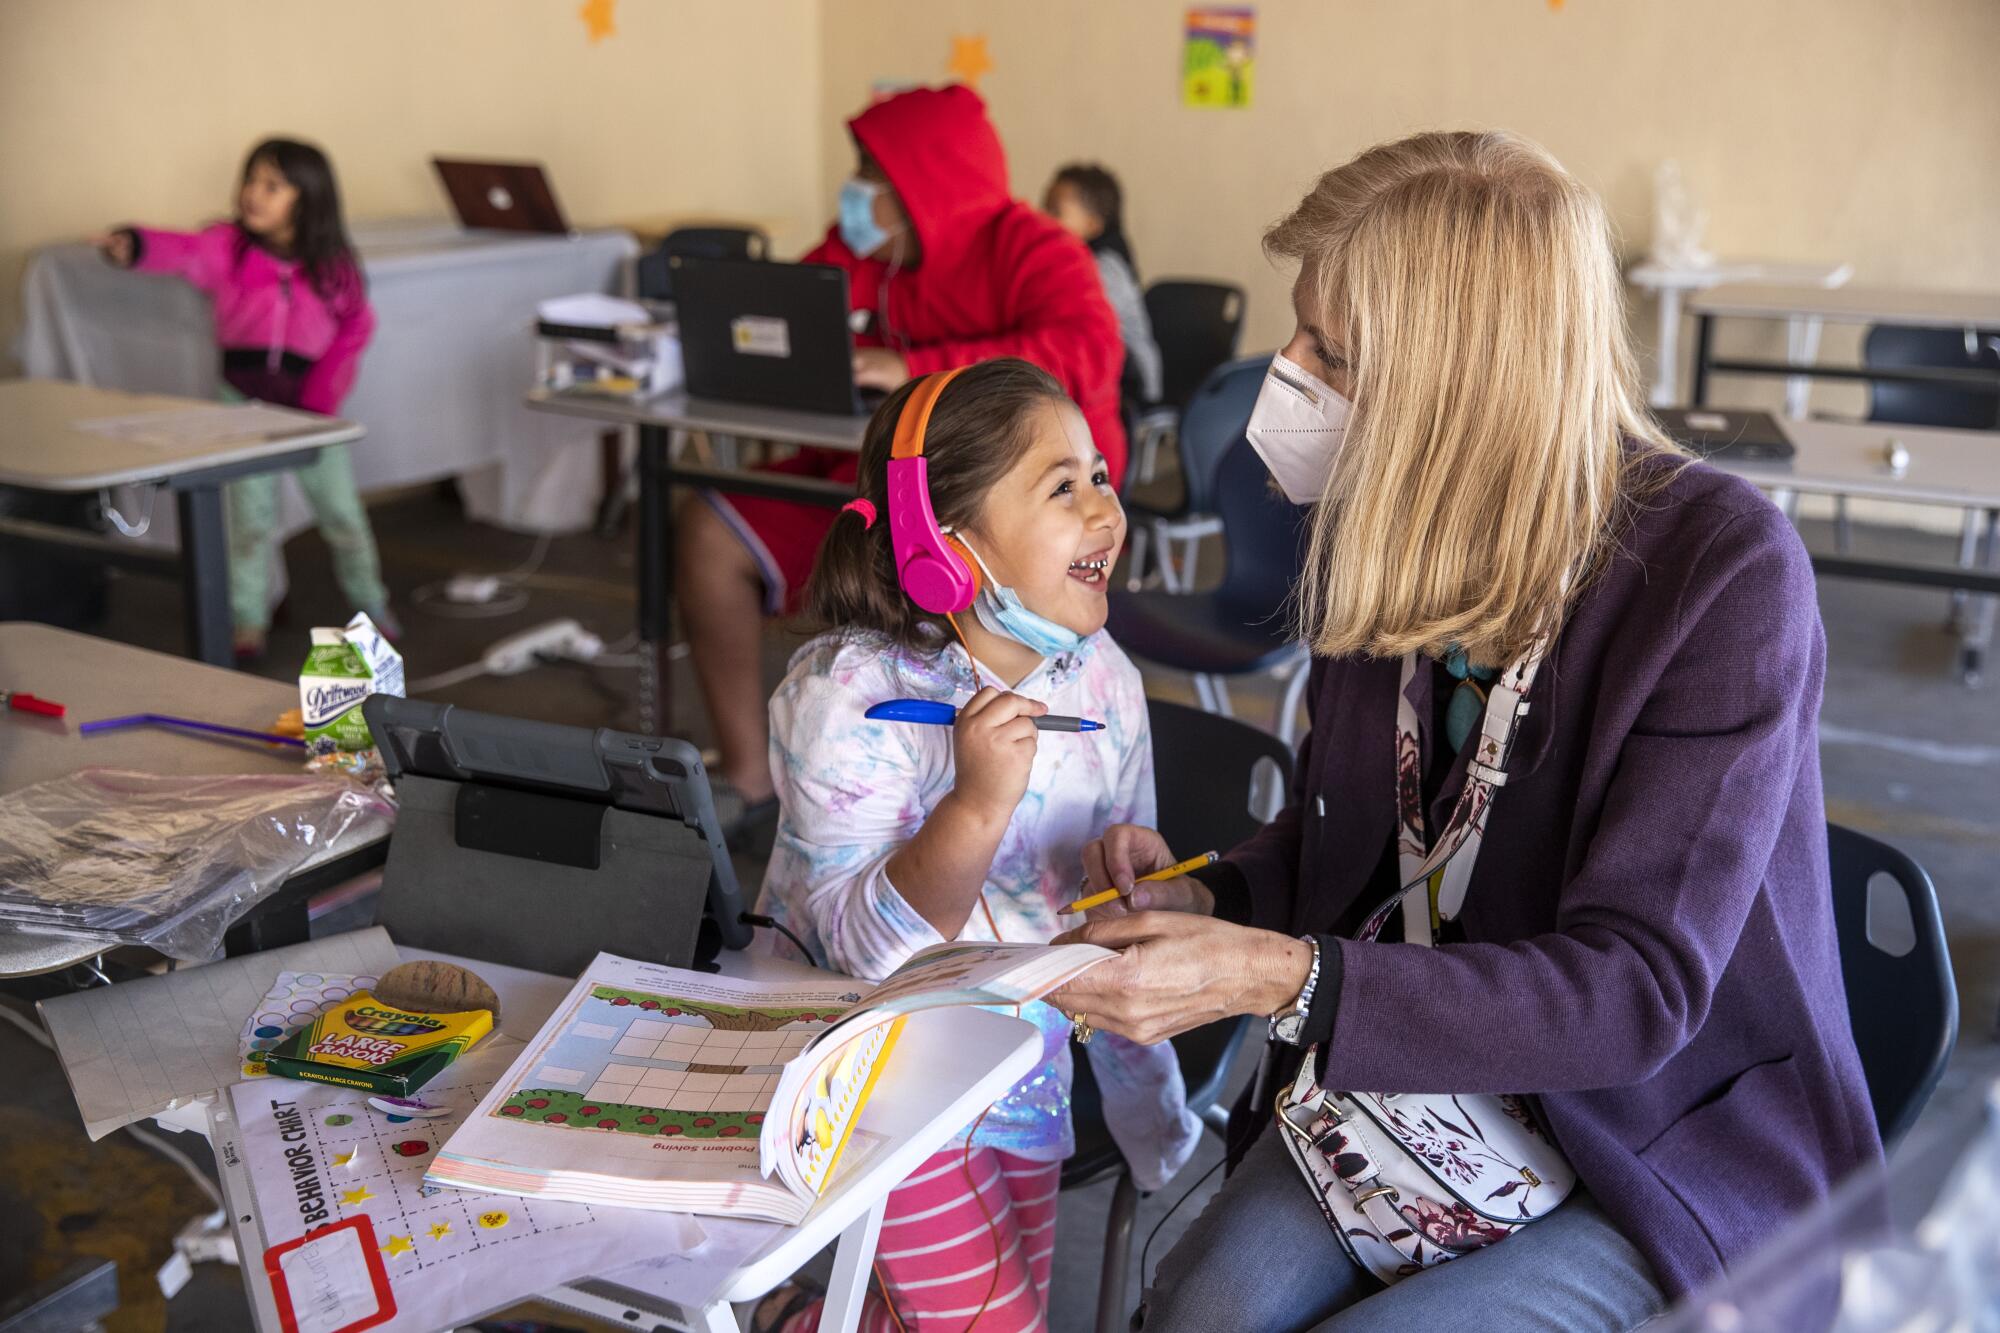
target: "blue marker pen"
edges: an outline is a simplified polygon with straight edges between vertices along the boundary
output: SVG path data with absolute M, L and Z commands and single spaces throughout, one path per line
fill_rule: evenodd
M 876 704 L 866 710 L 865 716 L 870 719 L 947 726 L 955 724 L 958 708 L 947 702 L 913 699 L 898 699 Z M 1105 729 L 1101 722 L 1070 716 L 1044 715 L 1032 719 L 1037 730 L 1064 732 L 1091 732 Z

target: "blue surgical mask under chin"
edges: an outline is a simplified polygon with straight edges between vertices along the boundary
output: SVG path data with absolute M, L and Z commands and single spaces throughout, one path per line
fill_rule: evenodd
M 1028 609 L 1011 587 L 998 583 L 982 558 L 960 535 L 959 540 L 979 564 L 984 577 L 972 607 L 977 619 L 989 632 L 1015 640 L 1046 659 L 1078 651 L 1084 642 L 1083 636 Z
M 857 178 L 848 178 L 841 187 L 838 206 L 838 230 L 843 241 L 856 256 L 866 258 L 887 243 L 891 236 L 875 221 L 874 202 L 883 187 L 880 183 Z

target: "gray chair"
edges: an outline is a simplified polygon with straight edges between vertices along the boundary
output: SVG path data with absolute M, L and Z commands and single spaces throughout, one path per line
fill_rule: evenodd
M 1273 728 L 1286 746 L 1293 742 L 1310 660 L 1305 648 L 1292 637 L 1288 605 L 1302 567 L 1307 509 L 1292 505 L 1272 487 L 1266 467 L 1242 434 L 1239 421 L 1234 439 L 1214 471 L 1211 494 L 1225 536 L 1227 567 L 1219 587 L 1199 594 L 1115 589 L 1110 594 L 1108 625 L 1113 637 L 1132 654 L 1163 666 L 1190 673 L 1203 706 L 1213 712 L 1230 713 L 1227 678 L 1270 672 L 1285 683 Z M 1240 382 L 1245 362 L 1217 373 L 1212 382 Z
M 1163 585 L 1169 593 L 1187 592 L 1193 585 L 1200 540 L 1222 532 L 1222 521 L 1216 510 L 1214 490 L 1216 473 L 1229 450 L 1243 436 L 1272 357 L 1265 355 L 1232 360 L 1216 367 L 1175 412 L 1174 439 L 1183 489 L 1178 502 L 1167 506 L 1137 499 L 1125 500 L 1132 531 L 1132 549 L 1127 571 L 1127 587 L 1134 592 L 1145 586 L 1147 554 L 1151 551 Z

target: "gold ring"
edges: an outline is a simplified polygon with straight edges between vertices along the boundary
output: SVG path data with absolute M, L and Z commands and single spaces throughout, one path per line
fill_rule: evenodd
M 1088 1045 L 1096 1032 L 1087 1019 L 1079 1015 L 1072 1018 L 1072 1037 L 1080 1045 Z

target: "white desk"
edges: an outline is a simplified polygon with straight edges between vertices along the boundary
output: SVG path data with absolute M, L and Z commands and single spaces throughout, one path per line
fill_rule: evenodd
M 1745 260 L 1726 260 L 1706 265 L 1671 264 L 1649 258 L 1630 266 L 1626 275 L 1629 282 L 1656 295 L 1658 309 L 1653 382 L 1649 399 L 1654 406 L 1669 406 L 1679 401 L 1679 343 L 1685 295 L 1724 284 L 1763 282 L 1824 289 L 1841 287 L 1851 275 L 1851 264 L 1816 264 Z M 1789 341 L 1797 345 L 1804 334 L 1802 324 L 1788 328 Z
M 553 236 L 465 231 L 446 219 L 358 221 L 352 235 L 368 281 L 378 326 L 342 412 L 368 429 L 368 440 L 353 452 L 356 478 L 363 493 L 456 477 L 472 517 L 517 528 L 574 529 L 587 525 L 598 489 L 596 431 L 533 416 L 519 406 L 519 387 L 535 373 L 534 310 L 540 300 L 583 291 L 621 292 L 638 244 L 622 229 Z M 23 276 L 23 323 L 17 350 L 26 374 L 211 399 L 217 390 L 217 358 L 208 301 L 179 279 L 113 270 L 87 245 L 48 246 L 31 256 Z M 280 523 L 286 535 L 306 527 L 309 511 L 288 486 Z
M 639 504 L 636 532 L 641 670 L 641 731 L 673 733 L 673 703 L 666 657 L 671 631 L 673 519 L 670 491 L 675 484 L 696 485 L 729 494 L 761 496 L 836 509 L 854 497 L 853 485 L 809 476 L 700 465 L 675 458 L 676 434 L 693 431 L 859 453 L 869 417 L 812 413 L 695 398 L 677 391 L 634 402 L 587 394 L 568 394 L 537 390 L 526 395 L 527 406 L 535 411 L 637 428 Z
M 1851 496 L 1990 511 L 2000 509 L 2000 432 L 1962 431 L 1878 423 L 1807 420 L 1782 423 L 1797 452 L 1789 464 L 1742 463 L 1714 457 L 1710 462 L 1772 491 Z M 1961 622 L 1961 669 L 1969 684 L 1978 682 L 1994 629 L 1996 589 L 2000 589 L 2000 539 L 1992 538 L 1990 519 L 1985 572 L 1815 554 L 1814 567 L 1822 576 L 1866 578 L 1976 591 Z M 1901 442 L 1910 457 L 1901 475 L 1890 470 L 1885 451 L 1891 441 Z
M 1804 387 L 1810 377 L 1927 384 L 2000 393 L 2000 375 L 1976 370 L 1820 366 L 1815 361 L 1820 330 L 1824 323 L 1959 328 L 1967 331 L 2000 329 L 2000 293 L 1746 284 L 1721 285 L 1692 297 L 1687 306 L 1697 320 L 1697 337 L 1691 401 L 1698 407 L 1706 402 L 1708 376 L 1713 372 L 1785 376 L 1799 390 L 1787 396 L 1787 416 L 1804 417 L 1807 405 Z M 1803 335 L 1789 339 L 1787 363 L 1715 358 L 1711 351 L 1714 320 L 1725 318 L 1784 320 Z
M 799 411 L 711 399 L 692 398 L 679 389 L 635 402 L 595 394 L 565 393 L 537 390 L 526 395 L 527 407 L 542 412 L 616 424 L 671 430 L 677 429 L 856 452 L 860 451 L 869 417 L 866 413 L 845 415 Z
M 231 639 L 222 484 L 238 477 L 301 466 L 322 447 L 360 438 L 361 427 L 341 419 L 314 417 L 297 429 L 265 437 L 208 443 L 155 444 L 114 438 L 78 428 L 77 422 L 155 411 L 214 411 L 216 402 L 101 389 L 57 380 L 0 380 L 0 484 L 58 493 L 88 493 L 128 484 L 163 488 L 175 494 L 180 524 L 179 557 L 190 656 L 218 665 L 230 662 Z M 52 525 L 0 519 L 0 537 L 17 543 L 93 551 L 103 560 L 157 572 L 159 557 L 138 547 Z
M 631 1326 L 736 1333 L 730 1302 L 754 1301 L 777 1286 L 828 1244 L 839 1241 L 822 1329 L 830 1333 L 852 1333 L 858 1322 L 888 1193 L 1031 1069 L 1042 1047 L 1039 1030 L 1025 1020 L 981 1010 L 957 1009 L 913 1016 L 857 1125 L 891 1145 L 857 1169 L 840 1171 L 818 1203 L 800 1225 L 751 1224 L 763 1237 L 735 1256 L 732 1271 L 717 1275 L 715 1294 L 706 1306 L 690 1307 L 595 1280 L 571 1283 L 544 1298 Z M 267 1333 L 280 1327 L 261 1257 L 266 1247 L 227 1098 L 217 1096 L 207 1117 L 255 1323 Z M 503 1033 L 528 1041 L 570 989 L 570 980 L 456 958 L 493 984 L 501 1002 Z M 734 976 L 808 975 L 811 969 L 755 955 L 724 952 L 723 971 Z M 409 957 L 450 957 L 412 952 Z
M 66 705 L 69 714 L 60 720 L 0 709 L 0 795 L 92 766 L 188 775 L 299 771 L 299 752 L 183 735 L 155 728 L 132 728 L 86 738 L 77 732 L 81 722 L 143 711 L 162 712 L 255 729 L 268 729 L 279 713 L 298 704 L 296 690 L 279 683 L 43 625 L 0 622 L 0 688 L 28 692 Z M 348 837 L 315 851 L 281 890 L 266 899 L 233 932 L 234 952 L 293 942 L 306 937 L 305 898 L 319 888 L 378 864 L 386 853 L 386 839 Z M 84 963 L 102 950 L 60 937 L 19 934 L 0 927 L 0 977 L 33 975 Z

